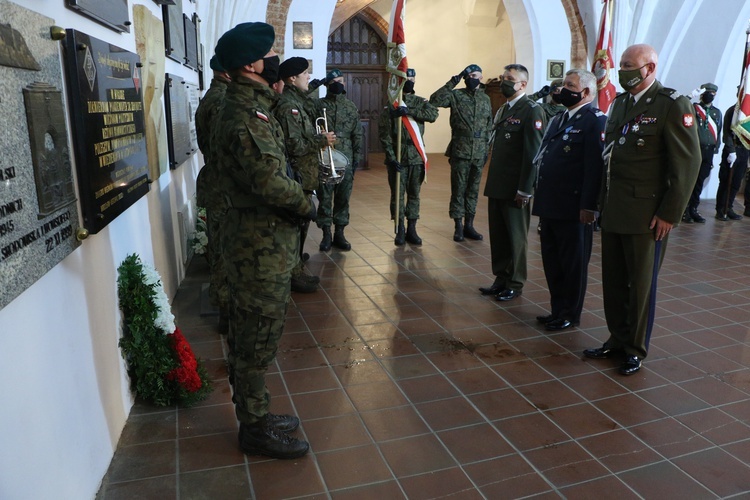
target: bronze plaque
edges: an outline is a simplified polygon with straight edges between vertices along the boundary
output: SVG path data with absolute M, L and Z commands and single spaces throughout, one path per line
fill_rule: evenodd
M 177 75 L 166 74 L 166 90 L 165 97 L 167 112 L 167 132 L 170 163 L 170 168 L 176 168 L 197 151 L 197 138 L 194 118 L 198 103 L 198 85 L 187 82 Z
M 67 6 L 117 32 L 130 32 L 130 23 L 127 0 L 66 0 Z
M 0 24 L 0 65 L 40 71 L 40 66 L 31 53 L 24 38 L 19 31 L 15 29 L 9 24 Z
M 182 2 L 175 5 L 163 5 L 162 10 L 162 15 L 165 33 L 165 48 L 166 56 L 182 64 L 185 62 L 185 39 L 183 19 Z
M 67 132 L 61 91 L 47 84 L 37 82 L 23 90 L 24 97 L 39 211 L 38 218 L 43 219 L 76 201 L 67 140 Z
M 74 147 L 78 176 L 79 191 L 85 226 L 92 234 L 98 232 L 149 191 L 149 185 L 140 63 L 138 55 L 75 30 L 68 29 L 65 41 L 65 66 L 69 83 L 71 120 L 74 130 Z

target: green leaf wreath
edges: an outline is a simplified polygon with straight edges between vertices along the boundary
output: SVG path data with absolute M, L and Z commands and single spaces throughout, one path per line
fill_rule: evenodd
M 164 406 L 176 404 L 190 406 L 206 398 L 212 389 L 205 369 L 200 359 L 196 359 L 189 344 L 180 331 L 174 324 L 174 317 L 159 276 L 155 270 L 142 262 L 138 256 L 134 254 L 128 256 L 118 268 L 118 295 L 120 308 L 123 314 L 123 335 L 119 342 L 122 354 L 128 365 L 128 371 L 133 389 L 143 399 L 157 405 Z

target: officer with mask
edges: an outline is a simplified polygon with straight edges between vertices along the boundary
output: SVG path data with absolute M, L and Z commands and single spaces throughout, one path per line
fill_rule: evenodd
M 548 86 L 546 85 L 536 93 L 530 95 L 529 98 L 535 101 L 543 100 L 539 104 L 543 109 L 547 117 L 548 121 L 558 113 L 566 111 L 567 108 L 559 102 L 559 91 L 563 85 L 563 79 L 556 79 Z
M 488 144 L 492 121 L 491 101 L 480 84 L 483 77 L 481 68 L 475 64 L 470 64 L 460 73 L 454 76 L 442 87 L 432 94 L 429 100 L 434 106 L 450 108 L 451 140 L 446 151 L 451 167 L 451 198 L 449 208 L 449 216 L 454 220 L 455 226 L 453 238 L 457 243 L 467 238 L 474 240 L 482 240 L 483 236 L 477 232 L 473 226 L 482 171 L 488 155 Z M 463 78 L 466 88 L 454 89 Z

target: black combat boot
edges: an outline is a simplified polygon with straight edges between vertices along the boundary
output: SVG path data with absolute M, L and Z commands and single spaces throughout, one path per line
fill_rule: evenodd
M 273 421 L 266 416 L 259 422 L 252 424 L 241 424 L 238 437 L 240 449 L 246 454 L 258 455 L 258 454 L 281 459 L 289 459 L 298 458 L 306 454 L 309 449 L 309 444 L 305 441 L 294 438 L 274 427 Z
M 422 245 L 422 240 L 417 233 L 416 228 L 417 219 L 408 219 L 408 225 L 406 233 L 406 241 L 411 244 L 416 245 Z
M 326 252 L 330 250 L 332 245 L 332 238 L 330 226 L 323 226 L 322 229 L 323 233 L 323 237 L 320 244 L 319 251 Z
M 351 250 L 351 245 L 346 239 L 344 235 L 344 230 L 345 226 L 336 226 L 335 229 L 333 239 L 333 245 L 337 248 L 342 250 L 347 251 Z
M 465 219 L 464 228 L 464 233 L 465 237 L 474 240 L 483 240 L 483 236 L 476 231 L 473 226 L 474 215 L 466 215 Z
M 405 243 L 405 230 L 404 226 L 403 221 L 400 221 L 398 225 L 397 231 L 396 235 L 394 239 L 394 244 L 397 246 L 403 246 Z
M 318 284 L 307 280 L 303 274 L 291 277 L 291 291 L 299 293 L 314 293 L 318 288 Z
M 459 242 L 464 241 L 464 229 L 461 217 L 454 219 L 455 224 L 455 228 L 453 238 L 454 242 Z

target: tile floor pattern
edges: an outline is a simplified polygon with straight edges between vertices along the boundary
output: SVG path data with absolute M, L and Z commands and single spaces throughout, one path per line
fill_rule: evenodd
M 236 444 L 237 429 L 224 362 L 225 347 L 212 317 L 200 317 L 199 285 L 207 280 L 205 263 L 196 258 L 173 303 L 178 324 L 212 373 L 216 388 L 210 399 L 191 409 L 158 408 L 135 404 L 98 497 L 102 499 L 287 498 L 343 499 L 450 498 L 725 498 L 750 496 L 750 220 L 684 225 L 673 232 L 659 281 L 658 314 L 649 356 L 639 374 L 626 378 L 616 373 L 617 362 L 582 359 L 582 349 L 600 345 L 608 336 L 603 316 L 598 236 L 592 259 L 586 308 L 580 327 L 557 333 L 545 332 L 533 319 L 547 310 L 548 300 L 537 233 L 530 231 L 529 279 L 522 297 L 506 305 L 479 294 L 476 287 L 491 284 L 485 198 L 481 197 L 476 224 L 487 239 L 454 244 L 452 221 L 448 218 L 449 168 L 443 156 L 433 155 L 427 184 L 423 185 L 420 230 L 424 246 L 395 248 L 387 210 L 386 173 L 378 160 L 371 160 L 372 170 L 357 172 L 348 235 L 353 251 L 318 253 L 320 231 L 311 229 L 309 268 L 322 278 L 322 289 L 314 294 L 294 294 L 275 367 L 268 376 L 274 412 L 293 412 L 303 419 L 297 435 L 310 441 L 312 451 L 301 460 L 283 461 L 242 455 Z M 713 215 L 712 202 L 702 201 L 703 215 Z

